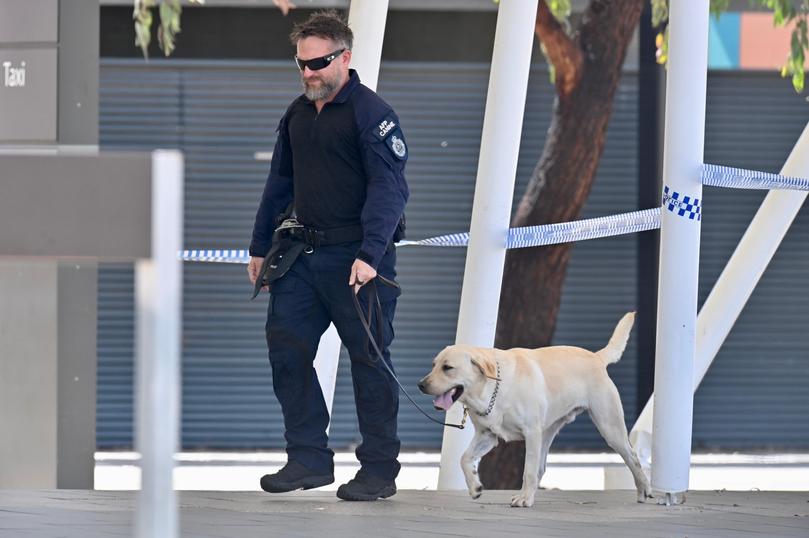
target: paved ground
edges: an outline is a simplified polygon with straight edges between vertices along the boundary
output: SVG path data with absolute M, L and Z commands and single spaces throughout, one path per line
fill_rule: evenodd
M 674 537 L 809 537 L 809 492 L 689 492 L 686 505 L 666 507 L 652 503 L 636 504 L 633 491 L 539 491 L 535 506 L 527 510 L 507 507 L 511 492 L 487 491 L 478 501 L 472 501 L 465 494 L 407 490 L 387 500 L 373 503 L 352 503 L 340 501 L 330 492 L 312 491 L 278 495 L 249 492 L 180 492 L 182 536 L 187 537 L 248 538 L 259 537 L 376 538 L 426 536 L 491 537 L 499 536 L 631 538 Z M 136 492 L 86 491 L 0 491 L 0 538 L 78 538 L 131 536 Z

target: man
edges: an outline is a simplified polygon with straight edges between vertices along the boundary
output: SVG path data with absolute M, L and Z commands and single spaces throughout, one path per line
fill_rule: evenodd
M 368 312 L 369 288 L 376 288 L 382 311 L 373 318 L 374 335 L 387 364 L 392 368 L 388 349 L 393 338 L 392 323 L 399 289 L 375 283 L 359 291 L 379 274 L 389 280 L 396 278 L 394 241 L 409 193 L 404 176 L 407 149 L 398 119 L 392 108 L 371 90 L 361 84 L 357 73 L 349 68 L 353 35 L 347 24 L 334 12 L 319 12 L 295 28 L 290 37 L 297 50 L 295 60 L 301 72 L 304 94 L 292 102 L 280 122 L 269 175 L 257 214 L 250 248 L 249 279 L 255 284 L 265 255 L 270 249 L 278 218 L 293 201 L 295 219 L 305 228 L 292 228 L 295 238 L 308 244 L 284 275 L 273 281 L 266 329 L 274 390 L 283 410 L 288 462 L 279 472 L 261 478 L 261 487 L 271 493 L 318 487 L 333 483 L 333 452 L 327 447 L 328 412 L 313 364 L 320 337 L 332 321 L 350 356 L 355 399 L 362 441 L 355 453 L 362 467 L 355 477 L 338 488 L 337 497 L 346 500 L 374 500 L 395 495 L 400 443 L 397 434 L 398 386 L 373 352 L 369 352 L 368 338 L 353 303 L 352 293 L 358 294 L 364 312 Z

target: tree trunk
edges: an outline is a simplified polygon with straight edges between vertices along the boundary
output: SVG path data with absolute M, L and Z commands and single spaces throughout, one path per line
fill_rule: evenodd
M 579 30 L 570 40 L 582 54 L 580 71 L 571 77 L 566 70 L 569 62 L 558 61 L 560 50 L 549 51 L 548 55 L 556 69 L 557 93 L 552 121 L 543 152 L 512 222 L 513 227 L 565 222 L 578 219 L 591 189 L 603 148 L 613 103 L 628 45 L 637 26 L 643 6 L 644 0 L 592 0 L 585 11 Z M 499 348 L 522 347 L 534 348 L 550 345 L 561 300 L 561 292 L 572 244 L 510 250 L 506 257 L 495 345 Z M 480 461 L 480 477 L 484 487 L 491 489 L 517 489 L 521 487 L 524 462 L 524 443 L 503 443 Z M 549 14 L 544 0 L 540 0 L 536 33 L 546 46 L 560 41 L 558 32 L 541 19 Z

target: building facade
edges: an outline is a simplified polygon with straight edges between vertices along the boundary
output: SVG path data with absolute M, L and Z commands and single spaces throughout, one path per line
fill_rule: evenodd
M 99 140 L 104 149 L 179 148 L 186 156 L 185 248 L 246 248 L 269 164 L 258 154 L 272 150 L 278 118 L 300 90 L 288 37 L 292 22 L 306 17 L 310 11 L 298 8 L 285 18 L 274 8 L 248 8 L 241 3 L 215 2 L 207 7 L 185 9 L 177 51 L 167 60 L 156 49 L 147 63 L 133 45 L 131 6 L 102 5 Z M 421 2 L 391 2 L 378 91 L 398 111 L 412 153 L 406 170 L 412 196 L 407 210 L 409 239 L 417 239 L 469 229 L 496 13 L 487 3 L 462 9 L 448 1 L 442 9 L 427 9 Z M 809 449 L 809 370 L 805 367 L 809 349 L 807 286 L 809 219 L 801 212 L 695 396 L 694 450 Z M 263 332 L 267 298 L 249 302 L 251 290 L 242 265 L 185 264 L 182 445 L 186 449 L 270 449 L 283 447 L 281 411 L 274 397 Z M 705 162 L 777 172 L 809 118 L 809 103 L 773 70 L 744 70 L 733 68 L 709 72 Z M 396 320 L 392 355 L 402 382 L 420 402 L 429 407 L 429 398 L 417 394 L 416 381 L 428 370 L 435 353 L 454 340 L 466 250 L 406 246 L 399 250 L 399 279 L 404 290 Z M 568 271 L 554 343 L 602 348 L 620 315 L 637 307 L 638 236 L 630 235 L 575 244 Z M 106 449 L 132 446 L 132 267 L 105 264 L 99 271 L 98 447 Z M 636 210 L 639 185 L 659 178 L 638 178 L 638 74 L 636 48 L 630 53 L 616 98 L 605 150 L 583 219 Z M 701 305 L 763 198 L 765 193 L 705 188 L 699 300 Z M 515 192 L 515 208 L 542 150 L 555 97 L 543 59 L 534 51 Z M 331 430 L 332 448 L 347 449 L 359 441 L 347 357 L 341 355 Z M 439 449 L 443 429 L 427 421 L 403 398 L 399 417 L 403 450 Z M 639 365 L 654 357 L 639 357 L 634 335 L 621 362 L 609 368 L 621 394 L 629 427 L 636 417 Z M 566 428 L 553 446 L 558 450 L 602 450 L 603 440 L 584 416 Z

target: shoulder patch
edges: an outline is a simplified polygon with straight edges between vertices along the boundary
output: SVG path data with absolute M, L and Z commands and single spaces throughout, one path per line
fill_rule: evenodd
M 396 120 L 395 122 L 392 115 L 388 115 L 377 125 L 373 129 L 373 133 L 376 138 L 381 141 L 385 139 L 392 133 L 394 129 L 398 126 Z
M 387 145 L 396 157 L 401 160 L 406 158 L 407 154 L 407 148 L 405 142 L 401 133 L 398 129 L 396 132 L 388 137 L 386 141 Z

